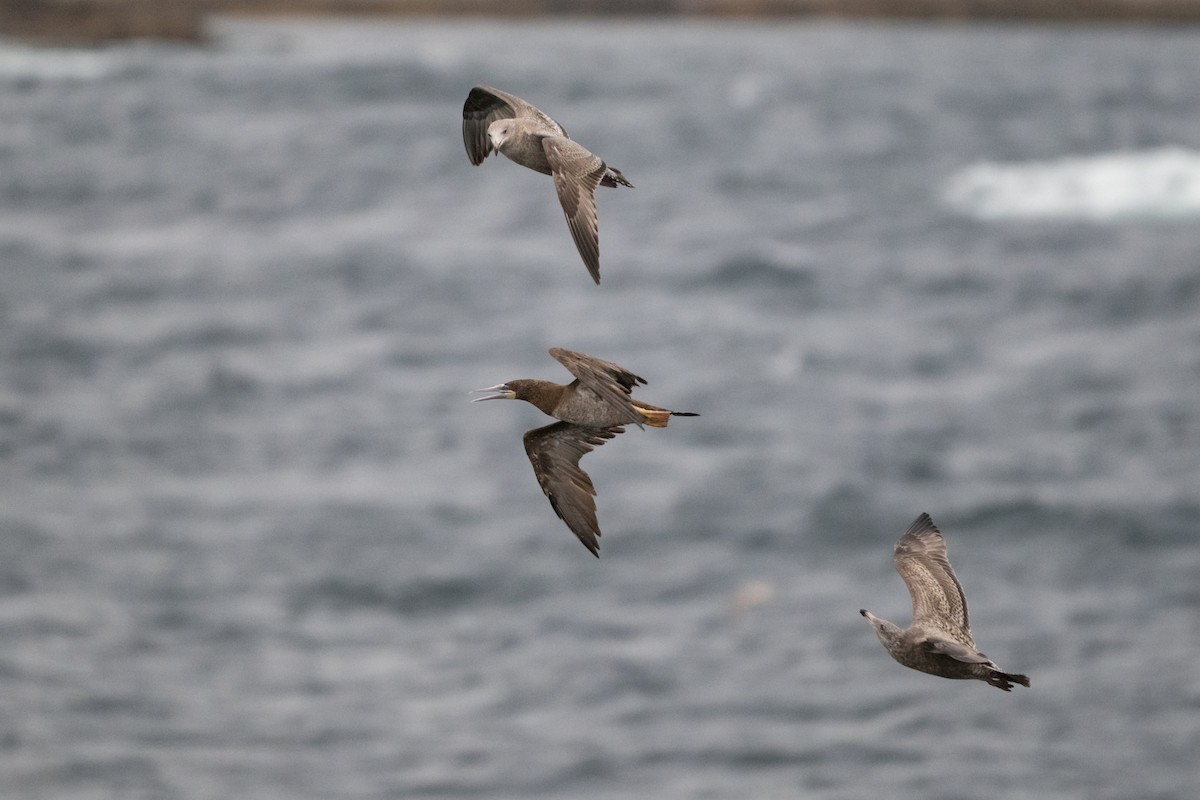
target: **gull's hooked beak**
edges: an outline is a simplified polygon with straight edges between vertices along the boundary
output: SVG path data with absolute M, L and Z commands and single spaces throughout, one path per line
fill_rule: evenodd
M 505 384 L 500 384 L 495 386 L 473 390 L 473 393 L 489 393 L 473 399 L 472 402 L 500 399 L 516 399 L 516 394 Z

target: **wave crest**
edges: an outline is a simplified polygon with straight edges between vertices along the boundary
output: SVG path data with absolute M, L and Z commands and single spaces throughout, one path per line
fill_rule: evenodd
M 953 210 L 982 220 L 1027 219 L 1075 219 L 1102 222 L 1126 219 L 1179 219 L 1200 216 L 1200 152 L 1181 148 L 1164 148 L 1141 151 L 1128 151 L 1019 163 L 982 162 L 965 168 L 952 175 L 943 186 L 942 199 Z

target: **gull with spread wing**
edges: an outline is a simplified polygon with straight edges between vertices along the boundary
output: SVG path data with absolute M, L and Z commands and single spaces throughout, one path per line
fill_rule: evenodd
M 1031 686 L 1027 675 L 1004 672 L 976 647 L 970 630 L 965 594 L 948 561 L 945 540 L 927 513 L 922 513 L 895 545 L 893 563 L 906 585 L 912 598 L 913 618 L 909 628 L 904 629 L 863 609 L 859 612 L 872 626 L 883 645 L 895 660 L 912 669 L 951 679 L 977 679 L 1008 692 L 1016 684 Z
M 463 134 L 465 147 L 471 163 L 478 166 L 493 152 L 500 152 L 516 163 L 547 175 L 551 175 L 573 239 L 588 271 L 596 284 L 600 281 L 598 223 L 595 196 L 596 187 L 634 186 L 617 169 L 607 166 L 604 161 L 570 138 L 561 125 L 536 107 L 518 97 L 488 86 L 477 86 L 471 89 L 463 108 Z

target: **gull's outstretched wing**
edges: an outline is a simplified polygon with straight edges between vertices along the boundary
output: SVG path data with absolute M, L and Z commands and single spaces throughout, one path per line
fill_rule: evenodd
M 542 139 L 542 147 L 550 164 L 553 181 L 572 237 L 589 273 L 597 285 L 600 281 L 598 222 L 595 193 L 607 171 L 604 161 L 574 141 L 563 137 L 549 136 Z
M 546 134 L 567 137 L 566 132 L 557 122 L 528 102 L 516 96 L 491 87 L 475 86 L 471 90 L 463 106 L 463 134 L 465 147 L 472 164 L 479 165 L 493 151 L 487 128 L 498 119 L 520 118 L 534 120 L 544 129 Z
M 894 552 L 894 566 L 904 581 L 912 598 L 913 610 L 913 625 L 931 627 L 965 636 L 967 641 L 971 641 L 966 600 L 962 588 L 953 571 L 947 557 L 947 547 L 944 539 L 928 514 L 922 513 L 896 544 Z

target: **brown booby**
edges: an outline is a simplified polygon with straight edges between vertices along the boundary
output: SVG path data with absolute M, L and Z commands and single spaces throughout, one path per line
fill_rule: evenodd
M 945 540 L 927 513 L 921 513 L 895 546 L 893 563 L 906 585 L 912 598 L 913 616 L 910 628 L 904 629 L 863 609 L 859 612 L 870 623 L 889 654 L 899 663 L 916 670 L 951 679 L 977 679 L 1008 692 L 1014 683 L 1030 687 L 1030 678 L 1025 675 L 1004 672 L 976 647 L 970 630 L 965 596 L 948 560 Z
M 516 163 L 547 175 L 551 175 L 572 236 L 588 271 L 597 285 L 600 281 L 598 223 L 594 192 L 598 186 L 633 186 L 617 169 L 607 166 L 604 161 L 570 138 L 561 125 L 536 107 L 518 97 L 490 87 L 477 86 L 471 89 L 463 108 L 463 137 L 467 153 L 472 164 L 479 166 L 492 151 L 500 152 Z
M 557 514 L 590 552 L 599 557 L 599 530 L 594 499 L 596 493 L 590 477 L 578 466 L 582 456 L 624 431 L 626 424 L 666 428 L 671 416 L 699 416 L 692 412 L 679 412 L 647 404 L 631 397 L 632 389 L 646 380 L 613 363 L 561 348 L 551 348 L 548 352 L 575 376 L 575 380 L 565 385 L 537 379 L 519 379 L 475 391 L 488 393 L 474 400 L 514 399 L 527 401 L 546 414 L 561 421 L 524 433 L 524 446 L 540 486 Z

